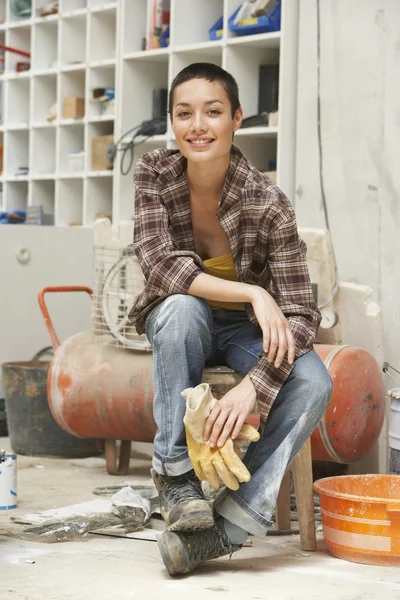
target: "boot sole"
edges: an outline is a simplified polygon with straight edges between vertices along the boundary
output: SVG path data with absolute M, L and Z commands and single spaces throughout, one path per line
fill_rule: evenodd
M 172 576 L 189 572 L 191 570 L 189 566 L 183 545 L 179 539 L 174 539 L 167 532 L 157 537 L 157 542 L 162 559 L 169 575 Z
M 166 530 L 171 532 L 184 531 L 197 531 L 211 528 L 214 524 L 214 520 L 213 515 L 211 511 L 203 510 L 205 511 L 199 511 L 194 514 L 182 514 L 179 519 L 172 524 L 171 525 L 167 525 Z

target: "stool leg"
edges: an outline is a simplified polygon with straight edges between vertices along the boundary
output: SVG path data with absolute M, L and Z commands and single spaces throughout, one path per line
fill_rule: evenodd
M 315 515 L 314 511 L 312 469 L 311 444 L 310 437 L 308 439 L 296 456 L 293 462 L 292 469 L 293 474 L 299 527 L 300 532 L 301 548 L 304 551 L 316 551 Z
M 277 529 L 286 531 L 291 529 L 290 508 L 290 470 L 284 476 L 282 480 L 277 501 L 275 512 Z

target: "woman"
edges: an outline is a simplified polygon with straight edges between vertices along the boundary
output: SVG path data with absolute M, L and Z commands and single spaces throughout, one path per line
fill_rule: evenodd
M 145 331 L 153 347 L 154 415 L 157 427 L 154 445 L 153 477 L 159 492 L 161 509 L 168 530 L 158 539 L 162 557 L 170 575 L 188 572 L 204 561 L 237 551 L 249 533 L 263 537 L 270 525 L 280 484 L 290 462 L 321 419 L 331 395 L 331 381 L 326 368 L 312 348 L 321 318 L 313 298 L 307 266 L 305 243 L 299 238 L 293 209 L 282 191 L 245 159 L 231 141 L 242 120 L 237 84 L 231 75 L 216 65 L 198 62 L 182 70 L 173 81 L 169 98 L 169 115 L 179 150 L 158 149 L 141 157 L 135 169 L 135 216 L 134 247 L 147 283 L 130 314 L 139 334 Z M 183 421 L 185 405 L 180 392 L 201 382 L 204 365 L 209 362 L 225 364 L 243 375 L 243 380 L 219 401 L 206 421 L 203 436 L 212 449 L 221 447 L 229 437 L 234 439 L 256 404 L 261 416 L 261 439 L 248 448 L 244 461 L 252 476 L 235 491 L 222 490 L 211 513 L 189 459 Z

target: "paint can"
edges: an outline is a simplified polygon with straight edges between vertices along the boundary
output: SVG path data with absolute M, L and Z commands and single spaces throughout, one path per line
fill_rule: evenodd
M 6 453 L 3 462 L 0 463 L 0 510 L 12 509 L 17 507 L 17 458 L 16 454 Z

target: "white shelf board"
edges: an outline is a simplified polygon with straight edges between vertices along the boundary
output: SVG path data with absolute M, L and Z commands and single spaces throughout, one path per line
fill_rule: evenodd
M 90 123 L 109 122 L 111 122 L 115 120 L 115 115 L 98 115 L 94 116 L 91 116 L 86 119 Z
M 58 176 L 59 179 L 84 179 L 86 175 L 85 176 L 85 172 L 62 172 L 64 173 L 60 173 Z
M 19 176 L 13 175 L 7 175 L 3 178 L 8 182 L 26 182 L 30 180 L 31 179 L 30 175 L 23 175 Z
M 243 36 L 239 36 L 227 39 L 227 46 L 236 46 L 245 45 L 246 47 L 267 48 L 272 48 L 277 49 L 280 47 L 281 33 L 280 31 L 276 32 L 264 33 L 259 34 Z
M 66 19 L 84 15 L 87 15 L 89 11 L 88 8 L 80 8 L 82 9 L 77 9 L 70 11 L 66 11 L 60 14 L 61 18 Z
M 8 28 L 12 29 L 21 28 L 25 28 L 32 27 L 34 21 L 31 17 L 30 19 L 13 21 L 9 21 L 8 26 Z
M 111 2 L 107 3 L 107 2 L 97 6 L 91 8 L 90 11 L 91 13 L 108 12 L 106 11 L 116 10 L 117 6 L 117 2 Z
M 209 41 L 202 43 L 193 44 L 176 47 L 174 50 L 174 53 L 183 53 L 200 52 L 206 55 L 215 55 L 218 51 L 222 52 L 222 50 L 224 43 L 220 39 L 215 41 Z
M 149 50 L 126 53 L 124 55 L 124 60 L 144 60 L 161 62 L 162 61 L 168 62 L 169 56 L 171 52 L 170 48 L 162 48 L 158 49 Z
M 116 59 L 114 58 L 109 58 L 111 59 L 107 59 L 95 61 L 90 61 L 88 64 L 89 67 L 94 68 L 104 67 L 111 66 L 115 66 L 116 64 Z
M 26 70 L 28 71 L 17 72 L 13 72 L 5 73 L 4 78 L 8 79 L 9 80 L 23 79 L 27 79 L 31 77 L 31 70 Z
M 57 14 L 54 14 L 42 17 L 36 17 L 34 21 L 35 24 L 50 23 L 57 21 L 60 17 L 59 13 L 55 13 Z
M 87 67 L 87 63 L 85 62 L 81 62 L 83 63 L 76 63 L 64 65 L 61 66 L 61 72 L 81 71 L 85 70 Z
M 252 127 L 240 129 L 235 132 L 235 137 L 255 137 L 259 138 L 268 137 L 274 137 L 278 135 L 279 127 L 258 126 L 256 127 Z
M 5 129 L 8 131 L 15 131 L 28 130 L 29 128 L 29 124 L 24 122 L 25 123 L 11 123 L 5 126 Z
M 31 179 L 36 181 L 45 180 L 55 180 L 57 176 L 56 173 L 34 173 L 31 175 Z
M 72 125 L 82 125 L 82 127 L 85 123 L 85 118 L 80 118 L 76 119 L 61 119 L 59 120 L 59 124 L 65 126 L 65 125 L 69 126 L 68 125 L 74 126 Z
M 51 122 L 47 121 L 40 121 L 34 122 L 32 126 L 34 129 L 45 128 L 56 128 L 58 122 L 59 121 L 55 120 Z
M 45 76 L 58 75 L 56 74 L 60 71 L 59 70 L 58 68 L 52 68 L 48 69 L 32 69 L 31 72 L 33 76 L 41 76 L 39 77 Z
M 98 171 L 88 171 L 88 177 L 94 177 L 92 178 L 101 177 L 109 177 L 113 176 L 113 170 L 100 170 Z

